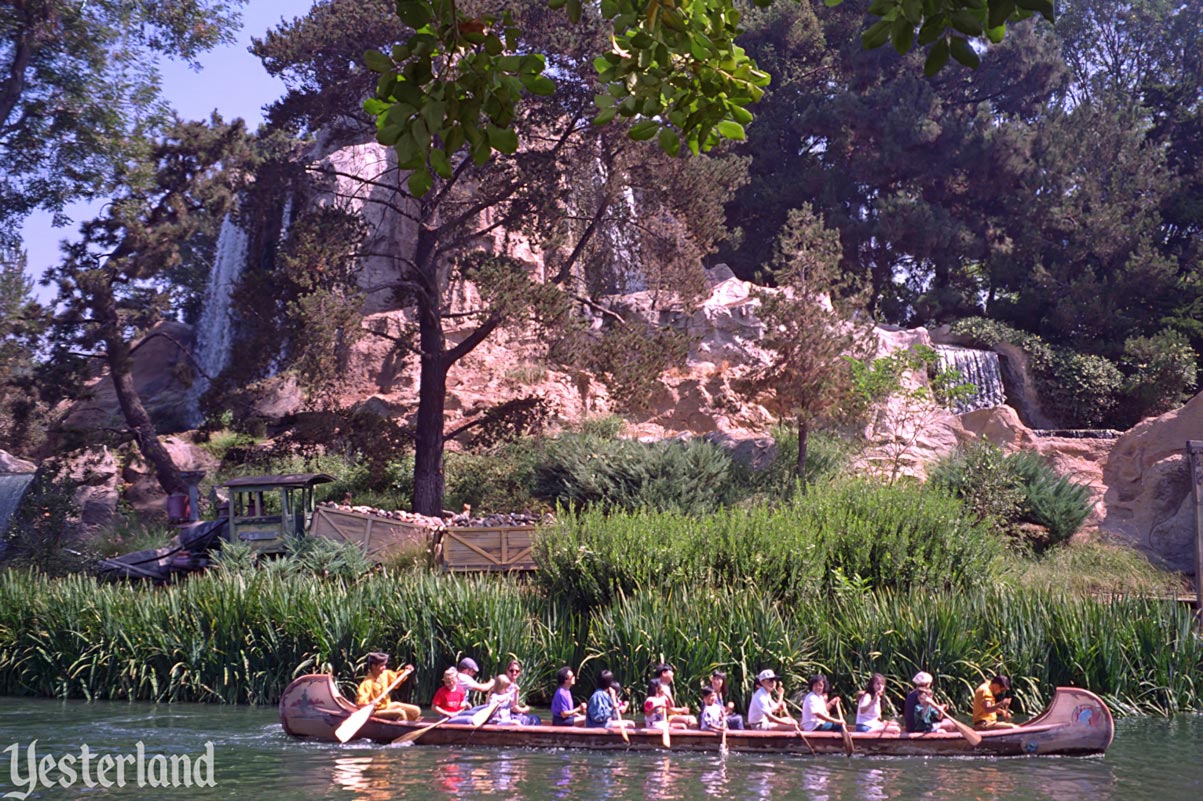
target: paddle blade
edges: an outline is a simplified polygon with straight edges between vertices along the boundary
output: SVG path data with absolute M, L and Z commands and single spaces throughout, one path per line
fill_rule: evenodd
M 626 725 L 620 725 L 619 728 L 620 733 L 625 743 L 629 745 L 630 741 L 629 735 L 627 729 Z
M 403 744 L 416 742 L 420 738 L 428 732 L 451 719 L 450 717 L 446 717 L 432 724 L 424 726 L 413 731 L 407 733 L 393 740 L 391 744 Z
M 471 719 L 471 724 L 476 728 L 483 726 L 493 715 L 501 702 L 495 702 L 474 714 Z
M 846 755 L 850 756 L 854 755 L 855 750 L 852 738 L 845 725 L 841 730 Z
M 671 740 L 669 727 L 666 721 L 666 724 L 662 731 L 662 744 L 665 749 L 671 748 Z
M 955 718 L 950 715 L 946 715 L 946 718 L 951 721 L 961 735 L 973 746 L 979 745 L 982 739 L 981 735 L 971 727 Z
M 345 743 L 354 737 L 367 721 L 370 717 L 374 709 L 374 705 L 367 705 L 357 710 L 345 719 L 335 730 L 335 736 L 340 743 Z

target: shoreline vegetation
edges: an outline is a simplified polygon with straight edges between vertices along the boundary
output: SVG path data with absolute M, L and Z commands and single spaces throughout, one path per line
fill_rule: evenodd
M 451 462 L 451 477 L 481 494 L 475 508 L 522 508 L 520 500 L 534 496 L 557 506 L 557 523 L 538 532 L 533 552 L 539 570 L 527 576 L 459 576 L 434 573 L 424 558 L 412 557 L 377 569 L 355 548 L 306 536 L 287 557 L 256 563 L 247 545 L 226 545 L 215 568 L 167 587 L 109 584 L 79 573 L 58 577 L 10 562 L 0 573 L 0 695 L 177 702 L 274 704 L 293 677 L 314 672 L 332 672 L 347 692 L 364 673 L 366 653 L 383 650 L 419 669 L 401 694 L 426 707 L 445 668 L 467 654 L 493 674 L 513 655 L 524 661 L 527 702 L 547 704 L 559 666 L 572 665 L 587 690 L 606 667 L 628 688 L 639 686 L 654 663 L 673 662 L 686 700 L 714 668 L 728 671 L 734 701 L 744 707 L 756 672 L 771 666 L 794 694 L 815 671 L 832 676 L 835 693 L 851 698 L 873 672 L 885 674 L 896 709 L 910 678 L 919 668 L 935 674 L 939 691 L 964 715 L 982 678 L 1001 671 L 1014 677 L 1018 706 L 1024 714 L 1042 710 L 1057 685 L 1076 685 L 1100 694 L 1118 715 L 1203 711 L 1203 642 L 1194 634 L 1192 610 L 1169 599 L 1181 577 L 1160 571 L 1133 550 L 1096 543 L 1028 539 L 1015 533 L 1035 504 L 999 453 L 979 449 L 962 455 L 940 482 L 885 484 L 842 474 L 838 444 L 817 439 L 818 469 L 807 486 L 790 482 L 785 456 L 754 478 L 740 474 L 725 454 L 706 444 L 642 446 L 618 443 L 609 430 L 548 442 L 503 446 L 493 461 Z M 1043 480 L 1045 519 L 1071 535 L 1082 515 L 1074 486 Z M 342 470 L 333 491 L 364 497 L 372 490 L 363 470 Z
M 1194 634 L 1192 610 L 1175 602 L 1136 596 L 1099 598 L 1047 586 L 1030 587 L 970 578 L 957 586 L 864 589 L 848 582 L 802 600 L 786 601 L 747 583 L 667 580 L 614 591 L 606 600 L 584 608 L 540 578 L 440 576 L 419 570 L 371 572 L 355 577 L 297 572 L 283 559 L 257 568 L 236 560 L 166 588 L 105 583 L 80 575 L 53 578 L 28 570 L 0 570 L 0 694 L 67 698 L 272 704 L 296 675 L 331 671 L 347 691 L 363 673 L 366 652 L 382 649 L 419 668 L 411 700 L 426 707 L 443 669 L 462 655 L 472 655 L 487 673 L 499 671 L 512 653 L 525 662 L 527 701 L 544 705 L 554 689 L 554 672 L 563 663 L 579 667 L 582 687 L 590 687 L 602 668 L 613 669 L 624 686 L 637 686 L 652 665 L 666 658 L 677 664 L 681 688 L 695 688 L 716 666 L 729 672 L 734 698 L 742 707 L 751 691 L 751 678 L 766 665 L 774 666 L 794 693 L 814 671 L 832 675 L 837 693 L 850 697 L 873 671 L 887 675 L 897 709 L 908 677 L 921 667 L 936 675 L 939 689 L 963 713 L 980 678 L 1001 669 L 1016 677 L 1016 695 L 1022 712 L 1037 713 L 1058 685 L 1070 684 L 1094 690 L 1119 714 L 1169 714 L 1203 709 L 1197 678 L 1203 659 L 1203 642 Z

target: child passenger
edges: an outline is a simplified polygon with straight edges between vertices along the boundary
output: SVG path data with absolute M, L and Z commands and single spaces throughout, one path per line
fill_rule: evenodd
M 715 689 L 711 685 L 702 688 L 702 707 L 699 719 L 699 729 L 706 731 L 722 731 L 728 727 L 726 708 L 722 705 L 721 701 Z

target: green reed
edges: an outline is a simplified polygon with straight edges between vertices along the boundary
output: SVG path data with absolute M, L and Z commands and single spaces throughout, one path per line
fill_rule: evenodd
M 849 588 L 789 600 L 746 583 L 642 584 L 583 614 L 564 598 L 507 577 L 470 578 L 416 573 L 370 574 L 354 580 L 298 575 L 278 570 L 225 569 L 162 588 L 105 584 L 81 575 L 57 579 L 25 571 L 0 570 L 0 695 L 273 704 L 292 678 L 310 672 L 331 672 L 351 692 L 370 650 L 387 650 L 398 665 L 411 660 L 419 671 L 411 689 L 414 702 L 427 705 L 443 669 L 466 654 L 476 658 L 486 676 L 500 671 L 512 655 L 524 661 L 523 689 L 534 704 L 549 700 L 557 667 L 572 664 L 583 676 L 577 694 L 585 698 L 598 671 L 610 667 L 633 695 L 640 694 L 651 666 L 663 660 L 677 665 L 678 699 L 696 704 L 694 691 L 714 667 L 727 670 L 735 701 L 746 702 L 755 672 L 768 667 L 783 675 L 792 693 L 815 671 L 829 674 L 837 692 L 849 698 L 874 671 L 886 674 L 897 707 L 913 673 L 921 668 L 937 676 L 937 690 L 965 711 L 974 686 L 996 671 L 1013 675 L 1020 704 L 1026 712 L 1037 712 L 1058 685 L 1076 685 L 1099 692 L 1118 713 L 1166 713 L 1203 709 L 1203 644 L 1194 631 L 1192 610 L 1176 603 L 1135 597 L 1100 599 L 1052 591 L 1015 590 L 987 583 L 955 592 L 923 588 L 865 591 Z
M 581 612 L 607 606 L 618 596 L 634 594 L 642 587 L 707 586 L 756 589 L 784 602 L 797 602 L 850 585 L 865 588 L 968 587 L 995 570 L 1002 550 L 999 541 L 954 498 L 933 490 L 879 486 L 863 481 L 853 480 L 815 486 L 791 505 L 724 509 L 700 518 L 676 513 L 603 513 L 594 511 L 562 516 L 562 523 L 538 536 L 533 553 L 539 568 L 537 579 L 548 595 L 564 598 Z

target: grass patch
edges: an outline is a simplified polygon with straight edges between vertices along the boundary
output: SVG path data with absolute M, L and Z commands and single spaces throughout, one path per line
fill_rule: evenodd
M 1007 561 L 1001 576 L 1006 583 L 1019 589 L 1043 591 L 1060 589 L 1075 595 L 1110 595 L 1177 596 L 1182 590 L 1182 578 L 1180 574 L 1164 570 L 1153 564 L 1141 553 L 1131 548 L 1100 542 L 1072 542 L 1038 555 L 1024 555 Z

